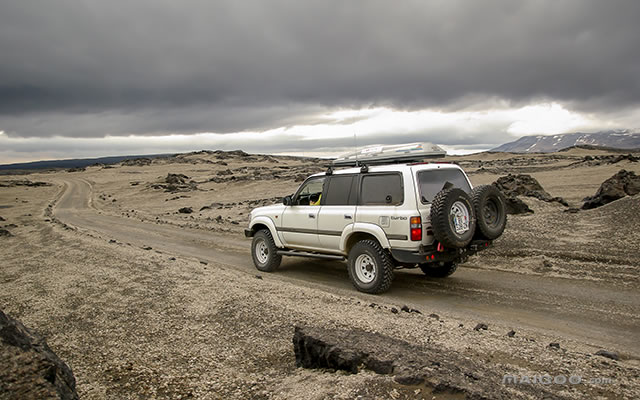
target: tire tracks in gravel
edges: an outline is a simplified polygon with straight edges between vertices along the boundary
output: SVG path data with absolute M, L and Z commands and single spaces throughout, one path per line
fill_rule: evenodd
M 390 291 L 379 297 L 356 292 L 350 284 L 344 263 L 285 257 L 279 270 L 268 278 L 292 282 L 297 285 L 312 287 L 343 296 L 360 299 L 364 302 L 383 302 L 400 305 L 407 304 L 424 312 L 439 312 L 487 323 L 532 330 L 546 335 L 573 340 L 598 348 L 614 349 L 632 359 L 640 358 L 640 344 L 635 340 L 640 334 L 640 319 L 637 312 L 640 307 L 640 295 L 637 290 L 606 286 L 600 282 L 545 277 L 478 268 L 461 268 L 452 276 L 446 279 L 427 278 L 416 270 L 399 270 Z M 220 264 L 245 272 L 247 276 L 256 275 L 249 252 L 250 242 L 237 235 L 224 235 L 207 231 L 138 221 L 104 213 L 93 204 L 93 187 L 89 181 L 78 179 L 64 179 L 59 182 L 64 186 L 53 208 L 53 214 L 65 224 L 96 232 L 107 239 L 113 239 L 139 247 L 148 246 L 163 252 Z

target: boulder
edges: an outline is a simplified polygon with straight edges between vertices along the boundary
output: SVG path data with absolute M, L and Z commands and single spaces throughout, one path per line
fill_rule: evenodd
M 493 184 L 508 198 L 513 198 L 517 196 L 522 196 L 533 197 L 546 202 L 557 202 L 568 207 L 568 203 L 560 197 L 554 197 L 544 190 L 536 179 L 529 175 L 523 174 L 516 174 L 518 175 L 509 174 L 509 175 L 501 177 L 495 182 Z
M 513 196 L 505 197 L 505 202 L 506 210 L 507 214 L 511 214 L 513 215 L 517 214 L 534 213 L 534 211 L 523 201 L 517 197 Z
M 623 169 L 602 183 L 600 187 L 594 196 L 590 196 L 583 199 L 584 203 L 581 209 L 591 209 L 599 207 L 624 197 L 628 195 L 632 196 L 640 193 L 640 176 L 638 176 L 632 171 L 627 171 Z
M 0 391 L 1 397 L 21 399 L 33 398 L 44 399 L 79 399 L 75 388 L 76 382 L 72 371 L 49 347 L 43 338 L 23 325 L 23 324 L 0 311 Z
M 360 334 L 364 337 L 374 335 L 367 332 L 359 332 L 358 336 L 353 334 L 348 337 L 342 336 L 337 332 L 327 330 L 295 327 L 293 342 L 296 362 L 296 366 L 306 368 L 322 368 L 346 371 L 352 373 L 357 373 L 361 366 L 366 369 L 382 374 L 392 373 L 394 369 L 393 360 L 385 358 L 379 348 L 376 351 L 378 341 L 376 337 L 369 337 L 370 341 L 357 339 Z
M 168 173 L 167 177 L 165 178 L 165 182 L 169 184 L 179 185 L 181 184 L 185 184 L 189 178 L 189 177 L 183 174 L 176 174 Z
M 0 228 L 0 237 L 12 237 L 13 235 L 11 232 L 3 228 Z

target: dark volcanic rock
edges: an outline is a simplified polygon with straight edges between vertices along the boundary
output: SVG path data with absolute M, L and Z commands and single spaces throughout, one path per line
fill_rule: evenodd
M 136 159 L 131 159 L 122 161 L 121 164 L 123 166 L 144 166 L 151 165 L 152 161 L 150 158 L 134 158 Z
M 475 328 L 473 329 L 477 331 L 482 330 L 486 330 L 488 329 L 488 325 L 484 323 L 478 323 Z
M 514 196 L 508 197 L 505 196 L 505 202 L 506 210 L 507 214 L 511 214 L 513 215 L 517 214 L 534 213 L 534 212 L 525 202 L 518 198 Z
M 529 175 L 523 174 L 514 175 L 510 174 L 509 175 L 501 177 L 495 182 L 493 184 L 508 198 L 514 198 L 517 196 L 522 196 L 533 197 L 546 202 L 557 202 L 568 207 L 568 203 L 560 197 L 552 197 L 549 193 L 545 191 L 536 179 Z
M 167 177 L 165 178 L 165 182 L 171 184 L 179 185 L 180 184 L 185 184 L 189 178 L 189 177 L 183 174 L 176 174 L 168 173 Z
M 595 355 L 596 355 L 612 359 L 618 361 L 620 358 L 618 354 L 618 353 L 605 350 L 600 350 L 595 353 Z
M 9 317 L 0 310 L 0 397 L 5 398 L 28 399 L 79 399 L 75 387 L 75 378 L 70 368 L 50 349 L 45 340 L 18 321 Z
M 591 209 L 599 207 L 624 197 L 628 195 L 632 196 L 640 193 L 640 176 L 638 176 L 632 171 L 627 171 L 623 169 L 610 178 L 604 181 L 594 196 L 591 196 L 583 199 L 584 203 L 581 209 Z
M 6 221 L 6 219 L 0 216 L 0 222 L 2 222 Z
M 67 170 L 67 172 L 73 173 L 74 172 L 82 172 L 86 171 L 86 168 L 84 167 L 75 167 Z
M 620 155 L 616 157 L 609 161 L 610 164 L 613 164 L 618 163 L 622 161 L 636 162 L 640 161 L 640 157 L 637 157 L 631 154 L 626 154 L 628 155 Z
M 433 393 L 453 394 L 452 398 L 483 399 L 505 399 L 534 397 L 540 397 L 540 388 L 527 385 L 515 388 L 495 384 L 501 381 L 504 374 L 504 369 L 493 369 L 481 360 L 465 357 L 454 351 L 449 351 L 438 345 L 424 344 L 420 346 L 381 334 L 357 329 L 344 330 L 309 327 L 295 327 L 293 342 L 297 367 L 348 371 L 352 374 L 364 369 L 383 374 L 393 375 L 393 380 L 398 384 L 411 386 L 416 385 L 423 385 Z
M 183 207 L 178 210 L 179 213 L 188 214 L 189 214 L 193 213 L 193 209 L 190 207 Z
M 163 189 L 167 192 L 173 193 L 178 192 L 182 192 L 186 191 L 197 190 L 197 184 L 193 181 L 188 181 L 189 177 L 183 174 L 176 174 L 168 173 L 167 177 L 164 179 L 164 183 L 156 183 L 149 185 L 155 189 Z
M 0 237 L 12 237 L 13 235 L 10 231 L 6 230 L 7 229 L 0 228 Z
M 293 341 L 296 360 L 296 366 L 307 368 L 324 368 L 347 371 L 356 374 L 361 366 L 380 374 L 388 374 L 393 372 L 393 359 L 386 359 L 380 349 L 376 350 L 378 339 L 376 335 L 366 332 L 361 332 L 348 338 L 342 337 L 339 332 L 319 329 L 295 327 Z M 364 339 L 369 337 L 370 342 Z
M 15 180 L 0 182 L 0 187 L 8 187 L 23 186 L 34 187 L 47 186 L 51 186 L 51 183 L 37 181 L 33 182 L 27 179 L 23 179 L 21 180 Z

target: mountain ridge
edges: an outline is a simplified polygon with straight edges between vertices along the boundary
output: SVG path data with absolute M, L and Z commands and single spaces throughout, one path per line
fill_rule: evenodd
M 635 149 L 640 148 L 640 133 L 627 130 L 613 130 L 590 133 L 577 132 L 553 135 L 538 135 L 524 136 L 514 141 L 503 144 L 489 151 L 496 152 L 529 153 L 545 153 L 556 152 L 571 147 L 581 146 L 585 145 L 621 149 Z

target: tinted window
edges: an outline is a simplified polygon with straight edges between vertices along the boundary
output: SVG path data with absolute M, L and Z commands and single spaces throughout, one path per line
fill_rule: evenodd
M 325 199 L 322 205 L 346 205 L 355 204 L 355 196 L 350 196 L 352 191 L 351 189 L 355 177 L 351 175 L 345 176 L 336 175 L 331 177 L 329 181 Z
M 363 175 L 361 189 L 361 204 L 366 205 L 397 205 L 402 204 L 404 199 L 403 192 L 402 178 L 400 174 L 372 174 L 370 175 Z
M 441 191 L 447 182 L 449 182 L 455 187 L 460 188 L 468 193 L 472 192 L 470 186 L 462 171 L 455 169 L 437 169 L 418 172 L 418 180 L 421 199 L 422 203 L 427 203 L 431 202 L 437 193 Z
M 295 200 L 295 204 L 302 205 L 319 205 L 323 189 L 325 178 L 323 177 L 321 178 L 315 178 L 308 181 L 302 186 L 297 195 Z

